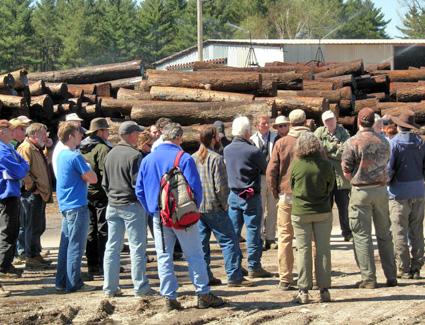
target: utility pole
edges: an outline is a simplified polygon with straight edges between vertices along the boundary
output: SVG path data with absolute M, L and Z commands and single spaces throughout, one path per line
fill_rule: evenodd
M 198 52 L 198 59 L 199 61 L 203 61 L 203 24 L 202 19 L 203 21 L 202 14 L 202 0 L 197 0 L 197 32 Z

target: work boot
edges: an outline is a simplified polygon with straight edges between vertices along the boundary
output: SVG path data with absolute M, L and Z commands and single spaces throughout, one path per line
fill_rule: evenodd
M 3 286 L 0 283 L 0 297 L 9 297 L 11 294 L 11 292 L 7 290 L 5 290 Z
M 359 287 L 357 288 L 368 289 L 375 289 L 377 287 L 377 283 L 374 281 L 364 280 L 357 283 L 355 284 Z
M 51 262 L 45 259 L 40 255 L 36 256 L 34 258 L 41 263 L 45 265 L 49 265 L 50 267 L 51 263 Z
M 182 310 L 183 308 L 181 304 L 175 299 L 165 298 L 165 308 L 167 311 L 178 310 Z
M 228 287 L 249 287 L 254 286 L 254 283 L 245 278 L 243 278 L 239 281 L 233 281 L 235 282 L 229 281 L 227 284 Z
M 219 307 L 225 304 L 224 300 L 222 298 L 218 297 L 211 293 L 206 294 L 198 295 L 197 308 L 202 309 L 213 307 L 211 308 Z
M 386 284 L 387 287 L 394 287 L 398 285 L 397 279 L 387 279 Z
M 8 268 L 9 269 L 4 270 L 0 270 L 0 278 L 21 278 L 23 271 L 20 269 L 15 268 L 13 265 Z
M 209 281 L 208 285 L 211 286 L 217 286 L 222 284 L 222 281 L 220 279 L 216 278 L 213 276 L 212 275 L 209 279 Z
M 251 278 L 268 278 L 273 277 L 273 275 L 272 273 L 267 271 L 261 267 L 255 270 L 251 271 L 248 272 L 248 276 Z
M 320 302 L 329 302 L 331 301 L 331 297 L 328 289 L 321 289 L 320 292 Z
M 13 261 L 13 265 L 17 266 L 20 265 L 25 265 L 25 259 L 26 259 L 24 255 L 22 254 L 15 256 L 14 260 Z
M 77 290 L 75 291 L 82 292 L 89 292 L 99 290 L 102 288 L 99 286 L 95 286 L 87 284 L 82 284 L 84 285 Z
M 298 294 L 295 296 L 292 302 L 294 303 L 303 304 L 308 304 L 310 301 L 310 299 L 308 294 L 308 290 L 301 289 L 303 290 L 299 290 Z
M 35 257 L 28 257 L 26 258 L 25 267 L 28 269 L 45 269 L 49 268 L 50 264 L 46 263 L 44 263 L 37 258 Z
M 286 291 L 295 290 L 295 286 L 294 288 L 291 283 L 285 282 L 284 281 L 280 281 L 278 287 L 280 289 L 283 291 Z

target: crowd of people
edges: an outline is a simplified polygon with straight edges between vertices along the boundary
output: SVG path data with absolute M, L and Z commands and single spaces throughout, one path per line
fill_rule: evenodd
M 158 295 L 151 287 L 146 272 L 148 227 L 154 240 L 160 283 L 159 292 L 168 311 L 183 308 L 177 299 L 178 283 L 174 270 L 174 262 L 181 250 L 188 264 L 189 276 L 195 288 L 198 308 L 220 307 L 225 301 L 211 292 L 209 287 L 223 284 L 212 272 L 210 242 L 213 233 L 222 251 L 228 287 L 249 287 L 256 284 L 251 279 L 274 277 L 262 264 L 262 251 L 276 249 L 280 290 L 298 290 L 293 301 L 304 304 L 310 302 L 308 290 L 319 289 L 321 302 L 331 302 L 331 255 L 332 207 L 336 202 L 343 241 L 353 242 L 354 256 L 362 276 L 356 287 L 374 289 L 377 285 L 372 235 L 372 222 L 375 229 L 380 258 L 387 286 L 397 286 L 397 278 L 418 280 L 423 263 L 424 247 L 423 227 L 424 205 L 425 143 L 416 132 L 414 113 L 407 110 L 398 117 L 378 116 L 368 107 L 358 113 L 357 123 L 358 131 L 352 138 L 344 126 L 337 125 L 335 113 L 327 111 L 322 114 L 323 125 L 314 130 L 307 122 L 305 112 L 298 109 L 291 111 L 288 117 L 278 116 L 272 125 L 268 116 L 257 116 L 253 126 L 246 116 L 237 116 L 232 123 L 232 140 L 227 139 L 223 122 L 218 121 L 200 131 L 199 148 L 192 156 L 182 150 L 183 127 L 165 117 L 147 129 L 132 121 L 123 122 L 117 131 L 121 141 L 114 146 L 108 141 L 110 126 L 105 118 L 92 119 L 89 130 L 83 129 L 77 113 L 70 114 L 59 124 L 56 145 L 49 137 L 47 127 L 24 116 L 0 123 L 0 279 L 21 277 L 23 269 L 14 265 L 25 264 L 25 269 L 52 268 L 48 250 L 43 250 L 40 239 L 46 228 L 46 204 L 51 203 L 54 180 L 57 200 L 62 220 L 55 286 L 58 294 L 101 289 L 83 282 L 96 276 L 104 276 L 103 292 L 108 297 L 120 296 L 120 257 L 127 232 L 134 296 L 139 297 Z M 183 173 L 200 215 L 198 223 L 182 229 L 165 226 L 160 213 L 162 177 L 175 166 Z M 82 274 L 81 267 L 84 253 L 87 260 L 88 274 Z M 298 280 L 294 282 L 294 247 L 296 251 Z M 0 297 L 12 294 L 0 284 Z M 242 241 L 246 241 L 246 254 L 239 248 Z M 245 255 L 247 270 L 242 266 Z

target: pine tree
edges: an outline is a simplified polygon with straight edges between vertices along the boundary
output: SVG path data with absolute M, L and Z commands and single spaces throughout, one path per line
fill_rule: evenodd
M 411 38 L 425 38 L 425 3 L 423 7 L 418 3 L 414 2 L 409 8 L 403 19 L 403 27 L 397 27 L 406 37 Z
M 32 58 L 34 57 L 33 48 L 33 33 L 31 25 L 31 19 L 32 9 L 30 0 L 0 0 L 0 71 L 10 71 L 24 66 L 31 67 L 37 62 Z

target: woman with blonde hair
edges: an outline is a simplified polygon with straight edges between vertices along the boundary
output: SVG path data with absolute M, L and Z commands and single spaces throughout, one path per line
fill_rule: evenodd
M 293 200 L 292 207 L 292 222 L 296 239 L 297 252 L 298 284 L 299 292 L 294 301 L 303 304 L 309 302 L 308 290 L 313 288 L 312 265 L 312 239 L 314 238 L 317 252 L 314 259 L 317 284 L 320 289 L 320 302 L 330 302 L 330 294 L 328 290 L 331 284 L 331 263 L 330 240 L 332 225 L 332 213 L 330 197 L 335 181 L 335 175 L 332 165 L 323 155 L 320 142 L 310 131 L 301 134 L 297 141 L 295 148 L 296 160 L 292 162 L 291 183 Z

